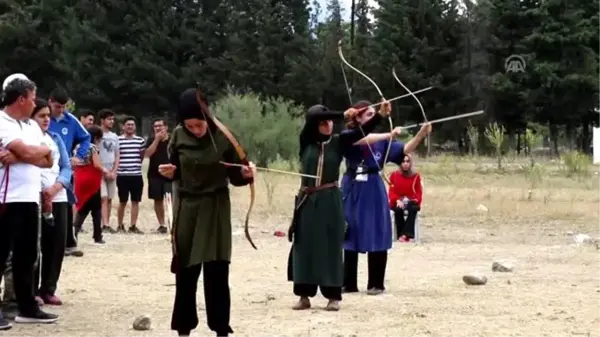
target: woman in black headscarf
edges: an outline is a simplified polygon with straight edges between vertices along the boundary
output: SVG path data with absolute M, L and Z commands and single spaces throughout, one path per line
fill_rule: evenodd
M 171 269 L 176 275 L 176 293 L 171 325 L 172 329 L 178 331 L 180 336 L 186 336 L 197 327 L 198 321 L 196 305 L 196 295 L 198 279 L 203 267 L 204 271 L 203 283 L 208 327 L 219 336 L 226 336 L 233 331 L 229 325 L 230 312 L 229 267 L 231 257 L 232 235 L 230 198 L 228 185 L 243 186 L 252 182 L 254 175 L 253 165 L 242 167 L 226 167 L 219 162 L 242 163 L 233 146 L 225 135 L 201 107 L 196 96 L 196 89 L 187 89 L 180 97 L 178 112 L 179 124 L 173 131 L 169 145 L 170 164 L 159 165 L 160 174 L 175 182 L 174 186 L 173 225 L 172 235 L 173 243 L 173 258 Z
M 300 192 L 297 197 L 294 217 L 289 235 L 293 243 L 288 263 L 288 279 L 294 282 L 294 294 L 300 297 L 293 309 L 298 310 L 308 309 L 311 305 L 309 298 L 315 296 L 318 288 L 329 301 L 325 309 L 329 311 L 338 311 L 341 298 L 341 290 L 343 282 L 343 245 L 345 226 L 342 198 L 338 185 L 340 166 L 346 152 L 356 144 L 372 143 L 398 135 L 401 128 L 396 128 L 392 133 L 378 134 L 369 134 L 384 116 L 388 116 L 390 109 L 389 103 L 385 102 L 378 114 L 362 125 L 362 133 L 358 128 L 345 130 L 339 134 L 333 134 L 333 120 L 343 117 L 354 118 L 364 112 L 357 109 L 349 109 L 343 114 L 330 111 L 323 105 L 315 105 L 308 110 L 305 124 L 300 136 L 300 159 L 303 173 L 318 176 L 315 178 L 302 177 Z

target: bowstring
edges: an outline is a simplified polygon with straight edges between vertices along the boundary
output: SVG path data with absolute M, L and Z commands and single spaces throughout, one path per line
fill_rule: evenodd
M 424 108 L 421 102 L 418 98 L 409 88 L 404 85 L 397 75 L 394 67 L 393 66 L 392 70 L 392 74 L 395 80 L 414 98 L 418 105 L 421 111 L 425 123 L 429 122 L 424 109 Z M 429 151 L 429 145 L 430 135 L 428 134 L 426 140 L 428 149 Z
M 353 102 L 351 94 L 351 89 L 349 86 L 349 85 L 345 71 L 343 62 L 340 62 L 340 65 L 342 72 L 346 88 L 349 100 L 350 105 L 352 105 Z
M 343 76 L 345 84 L 349 99 L 350 106 L 353 105 L 350 88 L 347 79 L 344 68 L 344 64 L 348 65 L 349 67 L 357 72 L 370 81 L 375 87 L 378 92 L 381 96 L 383 98 L 381 91 L 377 85 L 367 76 L 349 64 L 345 59 L 342 52 L 341 43 L 341 39 L 338 45 L 338 53 L 341 60 L 340 66 L 341 66 Z M 366 144 L 367 147 L 379 171 L 383 170 L 382 169 L 378 161 L 370 144 Z M 367 137 L 360 123 L 357 123 L 359 129 L 363 137 L 363 138 Z
M 209 112 L 204 110 L 209 108 L 208 107 L 202 100 L 202 95 L 197 93 L 197 98 L 199 102 L 201 111 L 204 119 L 207 121 L 207 129 L 214 149 L 216 153 L 218 153 L 218 149 L 213 135 L 211 129 L 210 121 L 208 117 Z M 214 120 L 213 123 L 214 125 Z

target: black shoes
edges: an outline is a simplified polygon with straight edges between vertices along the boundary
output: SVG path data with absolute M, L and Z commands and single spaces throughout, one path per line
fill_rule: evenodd
M 38 309 L 37 311 L 31 314 L 25 314 L 19 313 L 15 318 L 15 323 L 34 324 L 48 324 L 56 322 L 58 319 L 58 315 L 47 313 L 43 311 Z
M 0 331 L 7 330 L 11 329 L 12 327 L 11 323 L 3 317 L 2 312 L 0 312 Z

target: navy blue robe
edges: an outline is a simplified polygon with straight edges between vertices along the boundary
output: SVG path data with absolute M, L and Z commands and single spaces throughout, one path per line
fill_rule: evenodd
M 378 167 L 383 168 L 383 162 L 389 141 L 385 140 L 370 145 L 373 155 L 366 145 L 354 146 L 345 154 L 347 171 L 344 175 L 341 188 L 344 206 L 345 217 L 348 227 L 343 249 L 362 253 L 384 251 L 392 248 L 392 230 L 387 191 L 384 183 L 378 173 Z M 404 156 L 404 143 L 393 140 L 387 162 L 393 162 L 400 165 Z M 367 182 L 357 181 L 350 172 L 354 171 L 364 159 L 364 165 L 369 172 Z

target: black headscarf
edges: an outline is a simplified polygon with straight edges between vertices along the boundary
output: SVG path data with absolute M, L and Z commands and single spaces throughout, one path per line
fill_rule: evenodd
M 307 110 L 305 124 L 300 134 L 300 145 L 299 154 L 301 158 L 304 149 L 311 143 L 319 143 L 328 140 L 331 136 L 321 134 L 318 129 L 319 123 L 323 121 L 343 118 L 343 112 L 332 111 L 323 105 L 314 105 Z
M 205 116 L 202 112 L 200 104 L 198 102 L 196 95 L 196 89 L 192 88 L 187 89 L 180 95 L 179 100 L 178 114 L 177 117 L 179 123 L 183 123 L 186 119 L 196 119 L 205 120 Z
M 208 116 L 203 112 L 196 96 L 196 88 L 189 88 L 182 93 L 179 98 L 179 104 L 177 114 L 177 118 L 178 122 L 182 125 L 185 131 L 191 134 L 183 124 L 185 120 L 192 119 L 207 120 Z M 213 121 L 209 117 L 208 122 L 210 131 L 214 132 L 216 126 Z

